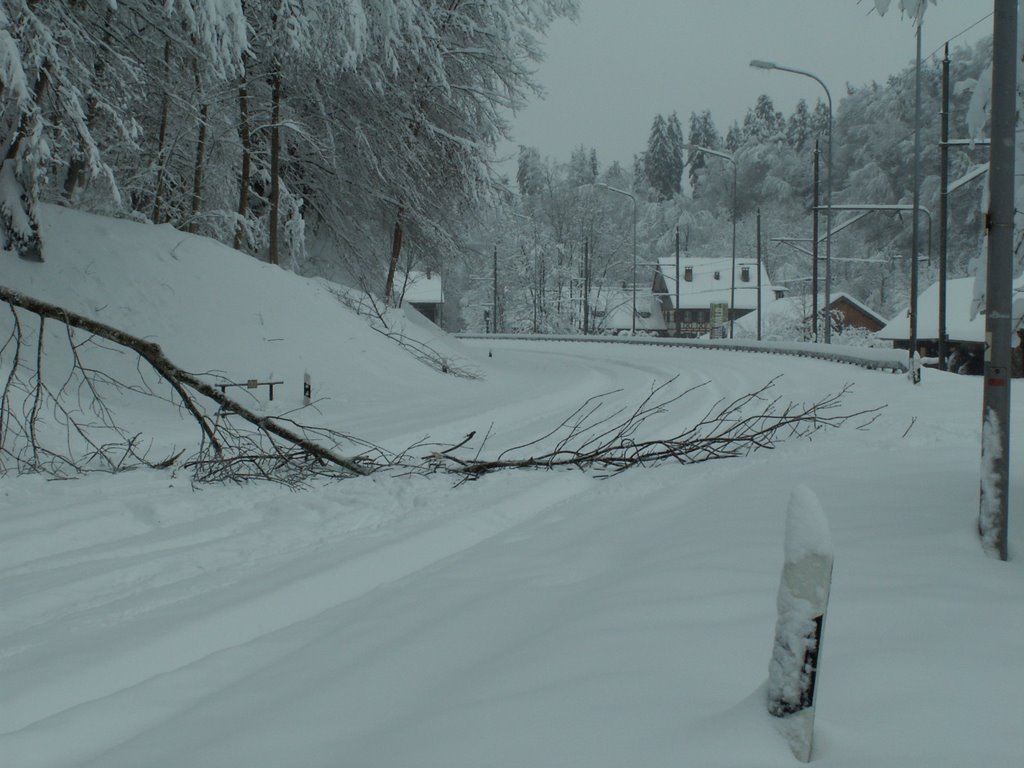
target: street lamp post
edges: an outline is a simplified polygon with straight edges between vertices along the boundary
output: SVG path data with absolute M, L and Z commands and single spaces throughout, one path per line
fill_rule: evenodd
M 696 151 L 712 155 L 729 161 L 733 167 L 732 204 L 732 231 L 731 266 L 732 278 L 730 292 L 730 307 L 729 338 L 733 339 L 735 307 L 736 236 L 737 218 L 737 164 L 735 155 L 697 145 L 687 144 L 681 144 L 682 148 L 691 151 Z
M 635 337 L 636 331 L 637 299 L 637 225 L 637 205 L 635 196 L 628 192 L 608 185 L 604 183 L 595 183 L 594 186 L 603 188 L 609 191 L 623 195 L 631 199 L 633 206 L 633 245 L 632 268 L 632 309 L 631 332 Z
M 832 132 L 832 101 L 829 89 L 819 77 L 807 71 L 788 67 L 771 62 L 756 60 L 751 60 L 750 66 L 758 69 L 783 71 L 807 77 L 814 80 L 824 89 L 827 98 L 828 112 L 828 141 L 826 203 L 827 217 L 825 271 L 825 310 L 826 318 L 824 340 L 827 345 L 831 342 L 831 244 L 832 222 Z

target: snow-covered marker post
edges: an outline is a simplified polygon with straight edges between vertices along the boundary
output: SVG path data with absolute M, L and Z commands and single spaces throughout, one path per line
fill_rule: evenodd
M 801 485 L 794 489 L 789 500 L 785 537 L 785 560 L 778 595 L 778 615 L 767 690 L 767 704 L 770 714 L 778 718 L 780 729 L 798 760 L 809 763 L 812 749 L 816 685 L 820 660 L 822 636 L 830 589 L 833 561 L 831 541 L 828 525 L 819 501 L 810 489 Z

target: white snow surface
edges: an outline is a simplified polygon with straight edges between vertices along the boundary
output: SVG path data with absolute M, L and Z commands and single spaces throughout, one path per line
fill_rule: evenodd
M 175 230 L 41 208 L 48 261 L 39 266 L 4 257 L 0 282 L 158 340 L 172 359 L 195 371 L 218 369 L 230 377 L 273 376 L 286 381 L 273 401 L 239 391 L 267 414 L 301 406 L 302 371 L 311 371 L 317 406 L 294 416 L 394 447 L 491 431 L 482 456 L 542 435 L 589 397 L 605 392 L 610 406 L 630 408 L 670 378 L 669 395 L 708 382 L 644 427 L 649 434 L 674 434 L 700 418 L 719 400 L 736 398 L 779 376 L 772 393 L 785 401 L 811 402 L 852 382 L 843 410 L 888 406 L 868 429 L 850 426 L 739 459 L 635 469 L 606 480 L 578 471 L 503 473 L 455 487 L 450 477 L 378 476 L 321 484 L 297 492 L 266 484 L 193 487 L 183 472 L 140 471 L 57 482 L 31 476 L 0 478 L 0 759 L 5 768 L 74 766 L 172 768 L 584 766 L 768 767 L 793 765 L 794 758 L 765 708 L 789 492 L 802 483 L 817 496 L 828 517 L 835 562 L 825 652 L 817 688 L 814 762 L 824 767 L 1019 766 L 1024 758 L 1024 590 L 1023 451 L 1011 449 L 1010 562 L 985 557 L 977 535 L 982 381 L 928 370 L 920 387 L 900 376 L 811 359 L 710 349 L 502 340 L 431 339 L 447 355 L 480 372 L 482 380 L 455 379 L 421 364 L 338 303 L 326 282 L 306 280 Z M 145 427 L 158 454 L 195 443 L 197 429 L 174 410 L 124 397 L 124 417 Z M 1010 446 L 1020 443 L 1024 405 L 1014 381 Z M 407 335 L 422 337 L 423 327 L 392 315 Z
M 794 488 L 789 499 L 784 549 L 786 562 L 795 563 L 809 555 L 833 556 L 833 552 L 827 519 L 819 500 L 812 490 L 805 485 L 801 484 Z

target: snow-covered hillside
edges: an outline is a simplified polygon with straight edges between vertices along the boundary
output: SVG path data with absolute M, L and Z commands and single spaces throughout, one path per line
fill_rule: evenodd
M 182 366 L 238 379 L 273 377 L 286 382 L 272 404 L 259 389 L 253 406 L 268 414 L 300 406 L 303 371 L 310 371 L 318 404 L 302 418 L 398 449 L 424 438 L 456 441 L 471 431 L 489 435 L 482 456 L 541 435 L 588 398 L 606 392 L 609 406 L 633 407 L 660 383 L 670 395 L 708 381 L 646 428 L 670 434 L 702 417 L 715 402 L 755 390 L 778 375 L 773 392 L 785 401 L 810 402 L 852 383 L 843 411 L 887 406 L 863 431 L 850 426 L 739 459 L 635 469 L 606 480 L 577 471 L 499 473 L 455 488 L 450 477 L 378 475 L 292 490 L 263 484 L 192 487 L 185 471 L 139 471 L 56 482 L 33 476 L 0 477 L 0 751 L 5 768 L 99 767 L 462 766 L 790 766 L 795 760 L 764 707 L 788 500 L 797 484 L 813 490 L 829 523 L 835 567 L 818 684 L 814 763 L 845 768 L 1016 766 L 1024 757 L 1024 568 L 1024 522 L 1017 513 L 1024 494 L 1024 397 L 1014 381 L 1010 563 L 985 558 L 976 537 L 981 381 L 928 370 L 919 388 L 900 376 L 814 360 L 711 350 L 524 341 L 458 342 L 398 312 L 386 319 L 480 377 L 459 379 L 422 364 L 343 305 L 330 285 L 301 278 L 176 230 L 43 209 L 48 261 L 40 266 L 4 257 L 1 283 L 155 340 Z M 110 394 L 163 447 L 197 441 L 196 427 L 171 407 Z

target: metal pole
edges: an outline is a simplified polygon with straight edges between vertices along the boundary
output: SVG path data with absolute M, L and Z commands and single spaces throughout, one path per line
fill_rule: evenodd
M 947 244 L 949 149 L 948 143 L 949 135 L 949 87 L 950 83 L 949 66 L 949 45 L 947 41 L 944 50 L 944 58 L 942 62 L 942 101 L 940 117 L 940 152 L 941 156 L 940 173 L 940 213 L 939 276 L 938 339 L 938 368 L 943 371 L 947 370 L 946 330 L 947 270 Z
M 493 318 L 492 325 L 493 333 L 498 333 L 498 273 L 497 269 L 498 263 L 498 252 L 497 245 L 495 245 L 493 255 L 493 301 L 492 308 Z
M 762 336 L 762 294 L 761 261 L 762 256 L 761 245 L 761 217 L 760 210 L 758 207 L 756 221 L 756 236 L 757 240 L 756 255 L 757 283 L 757 340 L 761 342 Z
M 635 197 L 629 194 L 633 204 L 633 254 L 632 277 L 632 333 L 635 337 L 636 331 L 637 299 L 637 205 Z
M 814 153 L 813 188 L 812 245 L 812 314 L 814 330 L 814 342 L 819 342 L 818 273 L 819 266 L 818 247 L 819 238 L 818 236 L 819 182 L 820 154 L 818 141 L 816 139 Z
M 824 83 L 818 80 L 825 90 L 828 101 L 828 143 L 826 200 L 827 214 L 825 281 L 825 304 L 826 320 L 824 338 L 826 344 L 831 344 L 831 279 L 832 275 L 831 252 L 831 238 L 833 225 L 832 210 L 833 169 L 832 161 L 833 149 L 833 123 L 831 95 Z
M 675 233 L 675 283 L 676 291 L 674 309 L 674 318 L 676 326 L 676 336 L 681 337 L 681 323 L 680 296 L 680 237 L 679 226 L 676 224 Z
M 631 193 L 608 185 L 604 183 L 598 183 L 593 185 L 630 198 L 633 206 L 633 259 L 632 274 L 633 278 L 632 301 L 632 314 L 631 331 L 634 336 L 636 332 L 637 281 L 636 283 L 637 271 L 637 204 L 635 196 Z
M 590 238 L 584 238 L 583 245 L 583 335 L 585 336 L 589 333 L 590 323 Z
M 730 297 L 729 332 L 729 339 L 733 338 L 734 330 L 735 308 L 736 250 L 737 206 L 737 170 L 738 166 L 734 157 L 733 164 L 732 217 L 732 245 L 731 268 L 732 275 Z
M 909 368 L 912 382 L 916 384 L 920 383 L 920 371 L 915 362 L 917 342 L 918 265 L 919 243 L 919 232 L 918 211 L 920 199 L 920 166 L 921 156 L 920 139 L 921 105 L 921 37 L 922 23 L 919 18 L 917 25 L 916 36 L 915 110 L 914 128 L 913 195 L 912 237 L 909 334 Z
M 831 94 L 828 88 L 820 78 L 812 73 L 804 70 L 779 65 L 773 62 L 757 60 L 751 60 L 750 66 L 758 69 L 783 71 L 807 77 L 814 80 L 824 89 L 827 98 L 828 114 L 828 145 L 827 166 L 826 211 L 827 221 L 826 244 L 825 307 L 826 318 L 824 340 L 826 344 L 831 344 L 831 246 L 832 224 L 832 186 L 833 111 Z
M 993 27 L 993 65 L 991 109 L 990 206 L 986 221 L 988 232 L 988 250 L 986 292 L 986 338 L 982 436 L 979 529 L 985 550 L 1005 561 L 1007 557 L 1010 390 L 1011 309 L 1012 297 L 1016 96 L 1016 39 L 1018 22 L 1016 0 L 995 0 Z

